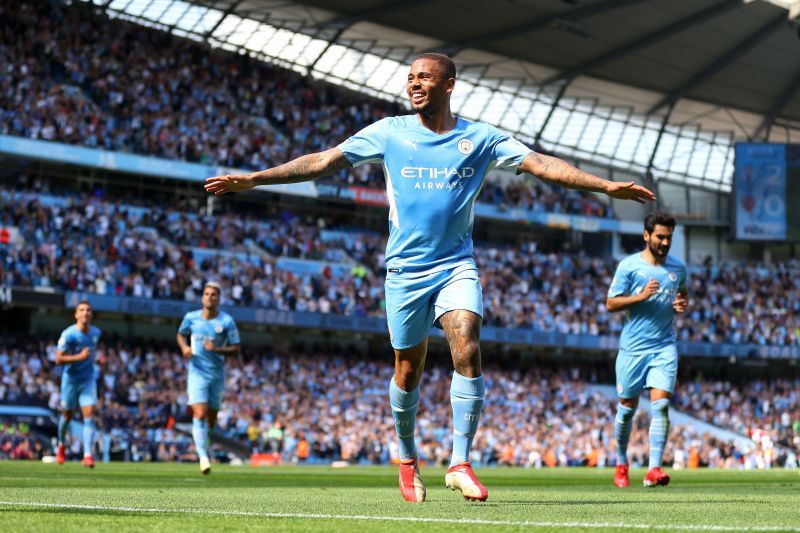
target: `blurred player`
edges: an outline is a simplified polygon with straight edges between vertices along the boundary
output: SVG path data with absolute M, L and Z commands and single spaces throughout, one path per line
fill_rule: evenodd
M 668 485 L 670 478 L 661 468 L 662 456 L 666 443 L 669 427 L 668 408 L 675 384 L 678 360 L 673 322 L 674 314 L 685 312 L 687 307 L 687 272 L 685 264 L 675 257 L 668 255 L 676 222 L 672 216 L 656 210 L 645 218 L 643 235 L 646 246 L 642 252 L 628 256 L 619 263 L 609 290 L 606 305 L 609 312 L 625 311 L 626 319 L 621 335 L 619 351 L 616 362 L 616 377 L 619 402 L 615 423 L 617 447 L 617 465 L 614 484 L 619 487 L 629 487 L 627 448 L 633 420 L 643 388 L 650 388 L 651 408 L 649 470 L 644 480 L 644 486 Z
M 395 355 L 395 374 L 389 385 L 390 402 L 400 443 L 401 464 L 399 478 L 402 497 L 411 502 L 424 502 L 426 491 L 420 474 L 414 434 L 420 382 L 426 356 L 428 334 L 432 324 L 442 328 L 449 344 L 455 369 L 451 389 L 454 429 L 451 465 L 446 474 L 445 484 L 468 499 L 486 500 L 488 493 L 476 477 L 469 462 L 469 452 L 479 421 L 485 393 L 479 339 L 483 311 L 481 286 L 473 254 L 472 231 L 475 201 L 487 172 L 492 169 L 529 173 L 552 183 L 642 202 L 654 199 L 653 193 L 632 183 L 614 183 L 585 173 L 559 159 L 534 153 L 530 149 L 488 124 L 475 123 L 453 116 L 449 103 L 456 81 L 456 67 L 450 58 L 440 54 L 421 54 L 412 63 L 405 88 L 414 114 L 387 118 L 370 125 L 336 147 L 323 152 L 306 155 L 278 167 L 246 175 L 218 176 L 206 180 L 206 191 L 216 194 L 245 191 L 255 186 L 299 182 L 314 179 L 369 162 L 382 162 L 386 180 L 390 233 L 386 253 L 386 305 L 389 334 Z
M 217 282 L 207 282 L 204 287 L 202 295 L 202 310 L 193 311 L 186 314 L 180 324 L 177 336 L 177 342 L 184 357 L 189 360 L 189 369 L 187 381 L 188 402 L 193 412 L 192 431 L 193 439 L 198 453 L 201 473 L 206 474 L 210 473 L 210 459 L 208 454 L 209 436 L 215 425 L 222 401 L 224 384 L 224 356 L 237 356 L 240 352 L 240 342 L 239 333 L 233 318 L 229 315 L 219 310 L 221 287 Z M 191 340 L 187 344 L 186 336 Z
M 61 405 L 63 410 L 58 423 L 58 437 L 57 460 L 58 464 L 63 464 L 66 456 L 66 434 L 76 408 L 80 406 L 83 422 L 83 465 L 89 468 L 94 468 L 93 448 L 95 437 L 94 408 L 97 401 L 97 393 L 94 366 L 95 351 L 102 331 L 91 325 L 92 309 L 88 302 L 80 301 L 75 310 L 75 323 L 64 330 L 59 339 L 56 352 L 56 364 L 65 365 L 62 376 L 61 391 Z

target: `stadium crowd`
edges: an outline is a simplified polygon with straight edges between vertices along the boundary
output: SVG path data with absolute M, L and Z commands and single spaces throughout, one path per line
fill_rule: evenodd
M 324 217 L 308 220 L 284 211 L 257 217 L 245 213 L 208 215 L 152 205 L 140 207 L 86 195 L 56 196 L 29 188 L 0 188 L 0 228 L 14 228 L 18 238 L 0 243 L 0 278 L 6 285 L 51 287 L 112 295 L 198 301 L 204 280 L 215 279 L 223 284 L 222 306 L 246 306 L 289 311 L 380 317 L 385 316 L 383 293 L 385 236 L 342 226 Z M 510 245 L 477 242 L 475 251 L 482 278 L 486 325 L 573 334 L 618 335 L 622 325 L 621 315 L 607 313 L 604 303 L 615 265 L 614 261 L 572 253 L 544 253 L 533 242 Z M 679 340 L 779 346 L 800 346 L 800 262 L 792 260 L 768 265 L 750 264 L 690 265 L 690 311 L 675 318 Z M 298 271 L 281 267 L 282 257 L 322 262 L 325 266 L 315 271 Z
M 386 394 L 393 367 L 385 362 L 336 354 L 348 351 L 316 347 L 310 352 L 290 347 L 279 353 L 245 347 L 244 356 L 229 358 L 224 401 L 218 420 L 219 434 L 248 445 L 253 452 L 272 452 L 287 462 L 328 462 L 336 460 L 366 463 L 385 463 L 397 460 L 398 450 Z M 490 364 L 486 369 L 488 392 L 480 430 L 473 447 L 472 460 L 481 465 L 570 466 L 613 466 L 615 400 L 589 384 L 610 369 L 589 366 L 564 368 L 545 364 L 523 369 L 502 369 Z M 175 347 L 159 342 L 128 344 L 111 337 L 100 342 L 96 362 L 99 404 L 96 420 L 103 437 L 98 440 L 104 456 L 151 461 L 178 461 L 194 459 L 192 440 L 175 425 L 187 419 L 186 364 Z M 698 432 L 688 425 L 672 427 L 665 464 L 680 467 L 708 466 L 734 468 L 794 465 L 800 446 L 800 405 L 797 381 L 760 381 L 738 389 L 737 403 L 754 408 L 731 409 L 731 420 L 710 420 L 755 438 L 751 446 L 738 446 Z M 62 367 L 54 365 L 55 341 L 41 339 L 0 344 L 0 403 L 41 404 L 56 410 L 60 399 L 59 376 Z M 423 378 L 418 427 L 419 450 L 426 461 L 436 463 L 447 460 L 450 447 L 449 383 L 451 371 L 434 361 Z M 718 407 L 731 399 L 729 383 L 685 384 L 677 393 L 676 407 L 702 419 L 711 405 Z M 646 464 L 649 416 L 639 413 L 628 450 L 633 464 Z M 76 440 L 73 447 L 77 457 L 81 446 Z M 714 409 L 715 416 L 723 416 L 724 409 Z M 774 398 L 768 406 L 764 398 Z
M 300 155 L 334 146 L 365 126 L 386 116 L 406 113 L 399 105 L 371 98 L 243 56 L 221 51 L 212 52 L 198 43 L 120 19 L 111 19 L 97 8 L 77 2 L 68 6 L 57 0 L 40 0 L 22 4 L 9 0 L 0 0 L 0 134 L 63 142 L 85 146 L 237 168 L 261 169 L 282 163 Z M 613 217 L 609 204 L 592 194 L 555 189 L 544 183 L 513 181 L 506 184 L 489 183 L 478 200 L 502 206 L 541 211 Z M 377 188 L 385 186 L 381 169 L 378 165 L 368 165 L 328 178 L 337 183 Z

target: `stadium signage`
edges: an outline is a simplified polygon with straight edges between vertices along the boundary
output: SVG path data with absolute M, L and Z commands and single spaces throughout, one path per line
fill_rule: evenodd
M 0 305 L 7 306 L 13 305 L 30 306 L 61 306 L 63 303 L 63 294 L 48 288 L 39 289 L 12 287 L 0 285 Z
M 199 182 L 210 176 L 225 174 L 246 172 L 245 170 L 219 166 L 211 166 L 153 157 L 81 147 L 55 142 L 0 135 L 0 153 L 37 160 L 43 160 L 133 174 Z M 475 213 L 479 217 L 539 224 L 555 228 L 573 229 L 586 232 L 611 232 L 637 235 L 641 233 L 641 224 L 605 218 L 532 212 L 526 209 L 506 209 L 499 206 L 477 203 Z M 304 182 L 293 184 L 256 187 L 269 192 L 299 196 L 336 198 L 360 204 L 384 207 L 388 206 L 385 190 L 355 186 L 343 186 L 327 183 Z M 441 169 L 422 169 L 437 171 Z M 416 176 L 416 169 L 412 173 Z
M 0 286 L 0 303 L 8 305 L 13 303 L 13 295 L 12 291 L 10 287 Z

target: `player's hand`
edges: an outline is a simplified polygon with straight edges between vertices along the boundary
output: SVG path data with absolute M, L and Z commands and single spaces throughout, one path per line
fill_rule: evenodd
M 686 298 L 683 294 L 679 293 L 676 298 L 673 302 L 673 308 L 677 313 L 681 313 L 685 312 L 688 306 L 688 302 Z
M 251 189 L 254 185 L 254 181 L 247 175 L 223 175 L 207 178 L 205 181 L 204 187 L 207 192 L 217 195 L 222 195 L 231 192 L 242 192 Z
M 192 352 L 191 347 L 187 346 L 183 351 L 182 354 L 185 359 L 191 359 L 193 355 Z
M 78 361 L 83 361 L 88 359 L 90 354 L 90 351 L 88 347 L 86 347 L 78 353 L 79 359 L 78 357 Z
M 647 300 L 651 296 L 657 293 L 659 289 L 659 285 L 658 281 L 653 278 L 650 278 L 647 284 L 642 291 L 642 301 Z
M 657 198 L 650 190 L 631 181 L 632 182 L 611 182 L 606 192 L 607 195 L 613 198 L 625 200 L 633 200 L 643 205 L 647 201 L 653 201 Z
M 205 350 L 212 352 L 216 352 L 217 351 L 217 347 L 209 340 L 205 340 L 203 344 Z

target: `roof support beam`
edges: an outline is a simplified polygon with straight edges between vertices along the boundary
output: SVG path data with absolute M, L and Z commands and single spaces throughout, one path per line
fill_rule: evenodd
M 237 7 L 241 4 L 243 0 L 237 0 L 233 2 L 223 14 L 222 16 L 210 30 L 204 36 L 205 40 L 208 40 L 213 34 L 222 24 L 229 15 L 234 13 Z
M 502 28 L 443 46 L 437 51 L 453 56 L 465 48 L 478 47 L 499 39 L 504 39 L 535 31 L 563 19 L 579 19 L 602 13 L 611 10 L 621 8 L 640 3 L 645 0 L 608 0 L 589 5 L 572 10 L 550 15 L 531 21 L 507 28 Z
M 382 16 L 389 15 L 398 11 L 405 10 L 431 2 L 432 0 L 402 0 L 359 13 L 358 15 L 343 15 L 317 24 L 318 29 L 317 36 L 326 29 L 335 29 L 335 32 L 331 38 L 327 39 L 327 43 L 325 47 L 322 51 L 307 68 L 307 73 L 311 73 L 318 62 L 332 46 L 338 42 L 344 32 L 355 24 L 365 20 L 372 20 Z
M 592 58 L 567 70 L 563 71 L 544 80 L 541 84 L 545 85 L 563 80 L 570 80 L 592 71 L 598 67 L 618 60 L 632 53 L 694 26 L 704 23 L 708 20 L 717 16 L 732 8 L 745 5 L 741 0 L 725 0 L 704 10 L 681 19 L 652 33 L 648 33 L 640 38 Z
M 800 68 L 786 87 L 781 95 L 774 102 L 759 127 L 754 134 L 752 138 L 767 141 L 776 118 L 793 97 L 800 89 Z M 761 136 L 762 131 L 765 134 Z
M 535 137 L 534 141 L 534 145 L 538 145 L 543 133 L 547 126 L 560 102 L 564 95 L 567 88 L 568 84 L 564 83 L 561 87 L 558 92 L 546 117 Z
M 695 76 L 686 81 L 682 85 L 666 96 L 649 110 L 647 114 L 652 114 L 668 105 L 672 105 L 736 60 L 780 27 L 786 25 L 786 15 L 782 12 L 722 56 L 711 63 Z

